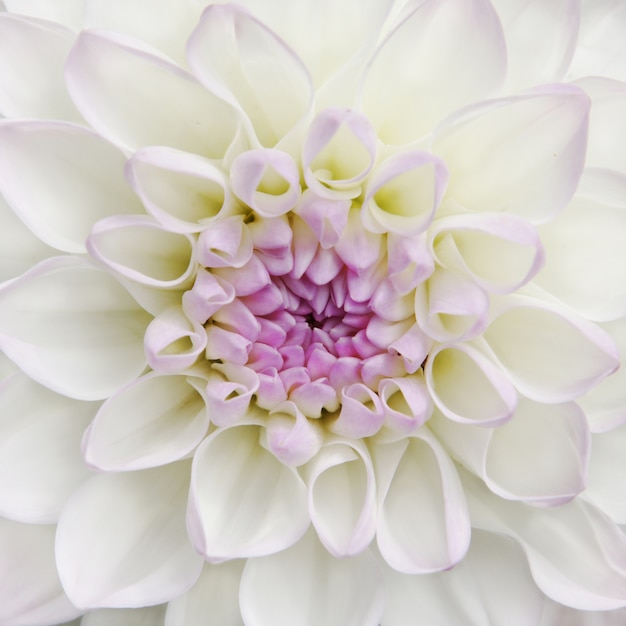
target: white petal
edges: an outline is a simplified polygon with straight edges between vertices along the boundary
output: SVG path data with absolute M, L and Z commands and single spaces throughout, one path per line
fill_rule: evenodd
M 309 491 L 309 509 L 312 522 L 322 543 L 333 556 L 340 558 L 357 554 L 369 545 L 375 534 L 376 522 L 375 480 L 371 458 L 367 449 L 360 441 L 348 442 L 339 441 L 326 444 L 317 456 L 308 463 L 306 467 Z
M 305 537 L 292 547 L 277 554 L 247 561 L 242 578 L 240 596 L 242 613 L 246 626 L 377 626 L 380 622 L 384 602 L 381 576 L 373 555 L 367 551 L 357 556 L 344 559 L 337 559 L 331 555 L 319 544 L 314 532 L 310 531 Z
M 5 14 L 0 16 L 0 111 L 7 117 L 66 119 L 70 121 L 80 121 L 82 118 L 69 98 L 64 82 L 63 69 L 65 61 L 75 37 L 71 31 L 57 24 L 42 21 L 18 15 Z
M 580 0 L 554 0 L 547 3 L 540 0 L 492 0 L 503 26 L 507 48 L 507 79 L 505 90 L 510 93 L 536 85 L 560 81 L 566 73 L 576 48 L 578 30 L 580 23 Z
M 223 157 L 236 132 L 236 118 L 232 108 L 202 87 L 192 76 L 162 57 L 119 35 L 94 31 L 82 31 L 70 54 L 66 68 L 67 83 L 74 102 L 91 125 L 103 135 L 126 149 L 134 149 L 149 145 L 169 146 L 211 157 Z
M 379 136 L 385 143 L 402 144 L 408 143 L 428 133 L 440 119 L 469 102 L 481 100 L 495 92 L 503 81 L 506 69 L 506 55 L 504 38 L 498 18 L 490 3 L 484 0 L 433 0 L 418 3 L 377 52 L 365 76 L 362 95 L 364 109 L 376 128 Z
M 85 251 L 85 240 L 95 221 L 112 214 L 142 212 L 142 207 L 124 179 L 123 168 L 125 160 L 121 152 L 90 130 L 67 123 L 46 121 L 0 122 L 0 187 L 7 201 L 30 229 L 43 241 L 56 248 L 67 252 L 80 253 Z M 36 181 L 36 184 L 24 184 L 24 181 Z
M 188 592 L 168 603 L 164 626 L 243 626 L 239 604 L 239 584 L 245 561 L 241 560 L 233 560 L 218 565 L 205 563 L 203 571 L 198 580 Z
M 617 525 L 597 509 L 579 498 L 563 506 L 550 508 L 529 507 L 525 504 L 506 501 L 492 494 L 476 479 L 464 474 L 463 485 L 468 498 L 473 527 L 505 534 L 516 539 L 525 551 L 535 583 L 551 598 L 574 608 L 585 610 L 608 610 L 624 606 L 626 602 L 626 539 Z
M 104 403 L 85 435 L 83 446 L 85 460 L 89 465 L 105 471 L 121 471 L 141 469 L 165 464 L 182 458 L 200 443 L 208 428 L 209 419 L 204 401 L 198 392 L 187 381 L 187 377 L 175 375 L 167 376 L 152 373 L 137 380 L 121 390 Z
M 80 626 L 122 626 L 160 626 L 163 622 L 166 606 L 161 604 L 160 606 L 148 607 L 132 609 L 99 609 L 87 613 L 80 622 Z
M 420 622 L 432 626 L 537 626 L 543 608 L 544 596 L 537 588 L 531 576 L 524 554 L 517 544 L 509 538 L 476 530 L 472 534 L 472 539 L 468 553 L 460 563 L 450 571 L 427 575 L 406 576 L 389 568 L 384 568 L 386 595 L 385 610 L 381 624 L 385 626 L 406 626 L 408 615 L 419 615 Z M 554 623 L 546 626 L 558 626 Z
M 470 535 L 469 519 L 460 482 L 454 466 L 448 455 L 428 430 L 424 426 L 408 438 L 397 443 L 379 445 L 373 450 L 380 503 L 380 513 L 377 528 L 377 540 L 380 551 L 387 563 L 396 570 L 407 574 L 428 573 L 449 568 L 461 560 L 468 547 Z
M 472 423 L 484 426 L 491 426 L 503 423 L 511 417 L 517 404 L 517 394 L 506 373 L 491 360 L 469 344 L 448 345 L 440 344 L 429 353 L 424 372 L 429 391 L 436 405 L 447 418 L 460 423 Z
M 465 207 L 477 211 L 517 213 L 534 222 L 543 222 L 555 215 L 566 205 L 576 188 L 584 164 L 589 108 L 589 98 L 577 87 L 562 85 L 549 85 L 527 94 L 470 106 L 447 119 L 436 131 L 433 141 L 433 151 L 444 159 L 451 174 L 446 197 L 452 198 Z
M 571 626 L 622 626 L 626 621 L 626 608 L 618 609 L 611 611 L 580 611 L 554 602 L 546 597 L 542 619 L 539 626 L 558 626 L 562 625 Z
M 82 17 L 84 0 L 59 0 L 52 3 L 47 0 L 6 0 L 4 3 L 8 11 L 23 14 L 42 19 L 58 22 L 74 30 L 80 29 L 82 22 Z
M 80 402 L 58 395 L 35 383 L 21 373 L 16 373 L 0 387 L 0 514 L 19 521 L 31 523 L 52 523 L 56 521 L 67 498 L 90 475 L 80 456 L 80 442 L 83 432 L 99 406 L 95 403 Z
M 205 9 L 199 24 L 189 40 L 187 51 L 189 62 L 196 76 L 212 91 L 243 111 L 248 117 L 261 144 L 266 147 L 272 147 L 292 129 L 310 110 L 312 103 L 312 84 L 307 70 L 294 52 L 262 23 L 239 6 L 224 4 L 213 4 Z
M 165 147 L 148 147 L 135 152 L 128 163 L 127 172 L 131 185 L 142 200 L 146 208 L 158 221 L 170 230 L 177 232 L 199 232 L 218 219 L 228 215 L 234 211 L 234 201 L 230 192 L 226 176 L 213 162 L 200 156 Z
M 76 605 L 83 608 L 118 607 L 132 608 L 161 603 L 181 594 L 195 582 L 201 570 L 202 560 L 194 551 L 187 537 L 185 526 L 185 504 L 189 474 L 189 463 L 181 463 L 160 468 L 135 472 L 97 475 L 86 483 L 71 497 L 60 518 L 56 538 L 57 566 L 66 591 Z
M 55 257 L 38 265 L 31 271 L 0 290 L 0 347 L 32 378 L 59 393 L 84 400 L 103 399 L 138 376 L 147 364 L 143 352 L 142 335 L 149 318 L 115 280 L 82 258 Z
M 70 602 L 64 592 L 57 573 L 54 555 L 55 527 L 46 525 L 22 524 L 0 518 L 0 586 L 0 623 L 12 626 L 44 626 L 72 619 L 81 613 Z
M 9 207 L 4 199 L 0 194 L 0 282 L 16 277 L 30 268 L 38 262 L 58 253 L 55 250 L 46 245 L 31 232 Z
M 493 353 L 519 391 L 538 402 L 564 402 L 584 394 L 618 368 L 619 358 L 614 342 L 601 328 L 574 315 L 565 309 L 533 298 L 511 297 L 502 301 L 502 308 L 494 313 L 494 318 L 483 335 Z
M 626 314 L 626 264 L 623 259 L 626 248 L 626 175 L 613 171 L 587 169 L 584 174 L 577 194 L 566 210 L 553 221 L 540 228 L 540 235 L 546 251 L 546 265 L 536 278 L 536 283 L 585 317 L 595 320 L 604 321 L 618 318 Z
M 218 562 L 229 559 L 270 554 L 292 545 L 304 534 L 309 523 L 306 501 L 306 487 L 294 468 L 284 465 L 260 445 L 258 427 L 244 426 L 218 430 L 204 441 L 195 453 L 190 494 L 188 517 L 189 533 L 196 550 L 210 561 Z

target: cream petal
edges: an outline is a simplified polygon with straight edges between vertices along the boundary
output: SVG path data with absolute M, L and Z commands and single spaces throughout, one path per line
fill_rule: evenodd
M 238 426 L 232 428 L 218 429 L 203 442 L 194 455 L 188 514 L 188 530 L 196 550 L 211 562 L 270 554 L 288 547 L 300 539 L 309 524 L 306 500 L 306 487 L 294 468 L 285 466 L 259 444 L 259 428 L 255 426 Z
M 515 296 L 502 299 L 500 310 L 495 309 L 492 321 L 483 334 L 487 344 L 518 390 L 528 397 L 540 402 L 564 402 L 584 394 L 617 369 L 619 358 L 615 344 L 609 335 L 599 327 L 571 313 L 566 309 L 534 298 Z
M 166 464 L 184 457 L 199 444 L 208 429 L 209 419 L 205 403 L 201 395 L 188 381 L 186 376 L 151 373 L 138 379 L 118 392 L 104 403 L 86 432 L 83 441 L 83 451 L 85 462 L 90 466 L 103 471 L 124 471 L 142 469 Z
M 127 164 L 126 170 L 130 183 L 148 211 L 168 230 L 184 233 L 199 232 L 211 224 L 235 211 L 235 201 L 230 191 L 225 173 L 212 161 L 201 156 L 165 147 L 148 147 L 135 152 Z
M 243 626 L 239 604 L 239 584 L 245 562 L 244 560 L 232 560 L 218 565 L 205 563 L 202 573 L 192 588 L 184 594 L 168 603 L 164 626 Z
M 46 626 L 50 624 L 70 620 L 79 615 L 80 611 L 71 604 L 64 592 L 57 573 L 54 556 L 55 527 L 50 525 L 23 524 L 0 518 L 0 552 L 3 557 L 0 561 L 0 622 L 12 626 Z
M 422 375 L 418 373 L 410 376 L 383 379 L 378 386 L 378 393 L 382 405 L 385 418 L 385 426 L 393 431 L 403 435 L 408 434 L 420 426 L 430 417 L 433 408 L 432 401 L 427 389 Z
M 73 30 L 79 30 L 82 24 L 82 17 L 84 0 L 60 0 L 57 2 L 51 3 L 46 0 L 7 0 L 3 3 L 6 7 L 7 11 L 26 15 L 41 19 L 57 22 Z
M 58 252 L 46 245 L 31 232 L 9 207 L 4 199 L 0 194 L 0 283 L 18 276 L 40 261 L 56 254 Z
M 456 113 L 441 124 L 433 136 L 432 151 L 443 158 L 451 174 L 446 198 L 455 200 L 463 206 L 476 211 L 499 212 L 519 214 L 534 223 L 544 222 L 556 215 L 567 203 L 575 191 L 584 163 L 590 101 L 581 89 L 569 85 L 547 85 L 525 94 L 473 105 Z
M 159 606 L 137 608 L 133 609 L 99 609 L 91 611 L 84 615 L 79 626 L 118 626 L 122 624 L 125 626 L 160 626 L 164 621 L 166 605 L 157 605 Z
M 146 365 L 142 342 L 142 335 L 149 318 L 115 280 L 83 258 L 55 257 L 38 265 L 25 275 L 4 287 L 0 292 L 0 348 L 30 376 L 47 387 L 64 395 L 83 400 L 92 400 L 105 398 L 140 374 Z
M 515 215 L 480 213 L 449 216 L 436 221 L 429 230 L 429 237 L 435 258 L 441 265 L 466 272 L 482 288 L 489 292 L 502 293 L 511 293 L 532 279 L 542 267 L 544 262 L 544 254 L 541 240 L 535 228 L 526 220 Z
M 90 475 L 80 456 L 80 442 L 82 435 L 98 408 L 98 404 L 76 401 L 56 394 L 32 381 L 20 372 L 10 377 L 0 388 L 0 515 L 26 523 L 46 524 L 56 522 L 63 506 L 70 494 Z
M 309 509 L 311 519 L 320 540 L 329 552 L 338 559 L 356 555 L 369 545 L 374 536 L 376 528 L 376 500 L 374 470 L 369 452 L 362 441 L 337 441 L 328 442 L 306 466 Z
M 313 531 L 309 531 L 297 544 L 279 553 L 247 561 L 241 581 L 240 601 L 244 623 L 248 626 L 377 626 L 380 622 L 384 601 L 381 575 L 374 557 L 369 551 L 350 558 L 338 559 L 331 555 L 319 543 Z
M 553 626 L 563 624 L 569 626 L 623 626 L 626 620 L 626 608 L 618 609 L 611 611 L 580 611 L 554 602 L 546 598 L 542 619 L 539 626 Z
M 311 79 L 306 68 L 294 52 L 261 22 L 240 6 L 214 3 L 206 8 L 188 43 L 187 54 L 190 66 L 199 80 L 213 92 L 246 114 L 262 147 L 274 147 L 311 110 L 313 94 Z
M 82 118 L 70 99 L 65 86 L 63 72 L 65 60 L 74 41 L 75 35 L 68 29 L 54 23 L 8 13 L 0 16 L 0 111 L 7 117 L 62 119 L 80 122 Z
M 495 534 L 474 530 L 469 550 L 463 561 L 449 571 L 436 574 L 408 576 L 395 571 L 388 567 L 384 568 L 386 598 L 384 615 L 381 622 L 382 626 L 406 626 L 407 615 L 418 615 L 421 622 L 430 626 L 448 626 L 455 624 L 466 626 L 538 626 L 545 598 L 532 579 L 524 553 L 512 539 Z M 558 626 L 555 622 L 544 626 Z
M 82 486 L 69 500 L 59 520 L 56 541 L 57 566 L 64 588 L 76 606 L 84 608 L 132 608 L 162 603 L 181 594 L 195 582 L 202 568 L 202 560 L 194 551 L 187 537 L 185 526 L 185 504 L 189 474 L 189 463 L 182 462 L 160 468 L 135 472 L 97 475 Z
M 68 123 L 43 121 L 0 121 L 0 187 L 7 201 L 33 233 L 50 246 L 67 252 L 80 253 L 85 251 L 85 240 L 95 221 L 112 214 L 142 212 L 141 206 L 123 176 L 124 156 L 119 150 L 88 129 Z M 23 184 L 26 180 L 37 181 L 37 184 Z
M 379 500 L 379 517 L 377 525 L 377 542 L 381 553 L 386 562 L 396 570 L 407 574 L 426 573 L 447 569 L 460 561 L 466 552 L 470 537 L 469 518 L 461 485 L 454 465 L 447 454 L 427 428 L 423 427 L 409 437 L 396 443 L 377 445 L 373 451 Z
M 138 215 L 136 216 L 113 216 L 99 221 L 92 230 L 87 241 L 87 248 L 91 256 L 110 269 L 127 279 L 149 287 L 164 289 L 183 289 L 190 286 L 195 272 L 194 251 L 195 242 L 191 235 L 171 232 L 150 217 Z
M 484 99 L 497 91 L 504 79 L 506 68 L 506 46 L 498 18 L 490 2 L 483 0 L 433 0 L 426 2 L 417 2 L 378 50 L 366 72 L 361 93 L 364 109 L 376 128 L 378 135 L 385 143 L 406 144 L 428 133 L 441 118 L 469 102 Z
M 626 315 L 626 268 L 622 258 L 626 247 L 626 175 L 608 170 L 587 169 L 584 174 L 577 194 L 566 210 L 553 221 L 543 226 L 539 230 L 546 252 L 546 266 L 535 279 L 537 284 L 583 316 L 598 321 L 606 321 Z
M 234 138 L 237 126 L 236 114 L 231 107 L 208 91 L 182 69 L 136 42 L 118 34 L 84 30 L 79 36 L 69 56 L 66 68 L 66 79 L 70 93 L 79 110 L 94 128 L 104 136 L 128 150 L 151 145 L 168 146 L 214 158 L 223 157 Z
M 504 91 L 511 93 L 536 85 L 560 81 L 567 71 L 575 51 L 580 22 L 581 0 L 557 0 L 546 4 L 540 0 L 491 0 L 500 18 L 506 39 L 507 53 L 507 79 Z
M 578 498 L 564 506 L 549 508 L 528 507 L 525 503 L 510 502 L 492 494 L 475 478 L 463 473 L 463 485 L 468 498 L 473 527 L 511 536 L 519 542 L 527 556 L 533 578 L 544 593 L 556 601 L 581 610 L 607 610 L 623 607 L 626 602 L 626 539 L 618 526 L 596 508 Z
M 425 378 L 431 397 L 441 412 L 449 419 L 459 423 L 476 424 L 483 426 L 495 426 L 503 423 L 510 419 L 517 405 L 517 393 L 505 372 L 494 362 L 470 344 L 439 344 L 429 354 L 424 369 Z

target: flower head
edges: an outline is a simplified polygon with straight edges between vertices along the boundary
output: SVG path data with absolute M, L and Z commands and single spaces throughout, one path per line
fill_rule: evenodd
M 8 372 L 0 390 L 0 547 L 18 576 L 1 575 L 1 623 L 52 625 L 84 614 L 82 625 L 140 620 L 174 626 L 206 624 L 404 626 L 417 618 L 425 624 L 553 625 L 602 613 L 603 625 L 623 620 L 626 603 L 626 514 L 620 475 L 625 401 L 620 359 L 626 310 L 624 153 L 612 132 L 626 128 L 621 40 L 626 14 L 617 3 L 444 0 L 321 4 L 249 0 L 241 4 L 164 0 L 158 5 L 80 0 L 49 5 L 9 2 L 0 16 L 0 213 L 8 258 L 0 288 L 0 342 Z

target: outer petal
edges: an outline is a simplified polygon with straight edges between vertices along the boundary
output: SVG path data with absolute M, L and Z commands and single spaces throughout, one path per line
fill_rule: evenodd
M 449 568 L 459 562 L 467 550 L 470 536 L 470 526 L 465 501 L 458 476 L 452 461 L 427 428 L 423 427 L 410 437 L 396 443 L 376 446 L 373 452 L 376 471 L 380 513 L 377 526 L 377 540 L 380 551 L 387 563 L 396 570 L 407 574 L 428 573 Z
M 78 253 L 85 252 L 85 240 L 95 221 L 112 214 L 142 212 L 142 208 L 123 176 L 124 157 L 120 151 L 90 130 L 67 123 L 44 121 L 0 122 L 0 187 L 10 205 L 32 231 L 47 244 L 64 251 Z M 36 181 L 36 184 L 25 184 L 25 181 Z
M 169 61 L 131 40 L 116 34 L 83 30 L 70 54 L 66 68 L 66 80 L 73 99 L 80 111 L 93 127 L 108 138 L 129 150 L 149 145 L 169 146 L 211 157 L 222 157 L 233 140 L 237 123 L 233 109 L 206 90 L 190 75 Z
M 0 562 L 0 622 L 12 626 L 43 626 L 72 619 L 81 613 L 70 602 L 64 592 L 57 573 L 54 557 L 54 547 L 55 527 L 46 525 L 22 524 L 0 518 L 0 552 L 3 558 Z
M 569 626 L 623 626 L 626 620 L 626 609 L 624 608 L 611 611 L 582 611 L 571 608 L 546 599 L 541 621 L 539 626 L 553 626 L 563 624 Z
M 375 626 L 379 624 L 384 602 L 381 576 L 374 557 L 369 551 L 347 559 L 337 559 L 329 554 L 318 542 L 312 530 L 298 543 L 286 550 L 270 556 L 248 560 L 241 581 L 240 600 L 245 626 Z
M 146 363 L 143 353 L 142 335 L 149 318 L 114 279 L 83 258 L 55 257 L 40 264 L 23 276 L 0 290 L 0 347 L 32 378 L 58 392 L 78 399 L 89 400 L 105 398 L 140 374 Z
M 125 387 L 104 403 L 84 436 L 83 449 L 85 460 L 89 465 L 105 471 L 121 471 L 141 469 L 165 464 L 182 458 L 200 443 L 208 428 L 209 419 L 204 401 L 198 391 L 188 383 L 187 377 L 175 375 L 167 376 L 151 373 Z
M 185 511 L 189 466 L 187 461 L 161 468 L 131 473 L 102 474 L 85 483 L 70 499 L 60 519 L 56 539 L 57 565 L 62 582 L 73 603 L 82 608 L 112 607 L 137 607 L 161 603 L 179 595 L 193 584 L 201 571 L 202 561 L 189 544 L 185 528 Z
M 506 69 L 506 55 L 505 42 L 498 18 L 490 3 L 484 0 L 429 0 L 425 2 L 413 3 L 415 7 L 380 47 L 366 73 L 362 90 L 363 107 L 375 126 L 379 136 L 385 143 L 406 144 L 428 133 L 442 117 L 470 102 L 483 99 L 493 94 L 503 81 Z
M 98 609 L 87 613 L 80 622 L 80 626 L 119 626 L 122 624 L 125 626 L 162 626 L 165 613 L 166 605 L 157 605 L 159 606 L 137 608 L 135 609 Z
M 272 148 L 311 110 L 313 93 L 311 81 L 308 71 L 294 52 L 262 23 L 239 6 L 226 4 L 213 4 L 206 8 L 198 26 L 189 39 L 187 51 L 189 62 L 196 76 L 212 91 L 244 112 L 250 121 L 261 145 Z
M 168 603 L 164 626 L 243 626 L 239 604 L 239 584 L 245 561 L 241 560 L 233 560 L 218 565 L 205 563 L 203 571 L 198 580 L 191 589 L 181 596 Z
M 57 2 L 51 3 L 46 0 L 6 0 L 4 3 L 9 12 L 24 14 L 37 18 L 53 21 L 64 25 L 74 30 L 80 29 L 82 23 L 82 17 L 84 0 L 60 0 Z
M 16 373 L 0 386 L 0 514 L 27 523 L 52 523 L 56 521 L 66 500 L 80 483 L 87 478 L 89 471 L 84 465 L 80 453 L 80 441 L 82 433 L 97 410 L 97 404 L 76 401 L 53 393 L 30 380 L 21 373 Z
M 63 68 L 67 56 L 74 40 L 74 34 L 69 30 L 57 24 L 17 15 L 3 14 L 0 18 L 0 111 L 7 117 L 19 117 L 63 119 L 78 121 L 82 119 L 69 97 L 64 83 Z
M 218 562 L 229 559 L 270 554 L 292 545 L 304 534 L 309 523 L 306 501 L 306 487 L 294 468 L 285 466 L 259 444 L 258 426 L 240 426 L 217 431 L 207 438 L 195 453 L 190 492 L 188 515 L 189 534 L 197 551 L 211 562 Z
M 575 191 L 584 163 L 590 102 L 586 95 L 577 87 L 562 85 L 548 85 L 535 92 L 470 106 L 447 119 L 435 132 L 432 145 L 433 151 L 444 159 L 450 171 L 447 197 L 472 210 L 480 211 L 516 213 L 534 222 L 545 222 L 559 212 L 567 203 Z

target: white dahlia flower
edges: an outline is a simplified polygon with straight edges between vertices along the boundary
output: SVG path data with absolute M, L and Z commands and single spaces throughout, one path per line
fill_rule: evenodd
M 626 619 L 626 381 L 619 354 L 626 349 L 626 82 L 626 1 L 617 0 L 243 0 L 237 3 L 196 0 L 5 0 L 0 5 L 0 349 L 0 625 L 160 626 L 624 626 Z

